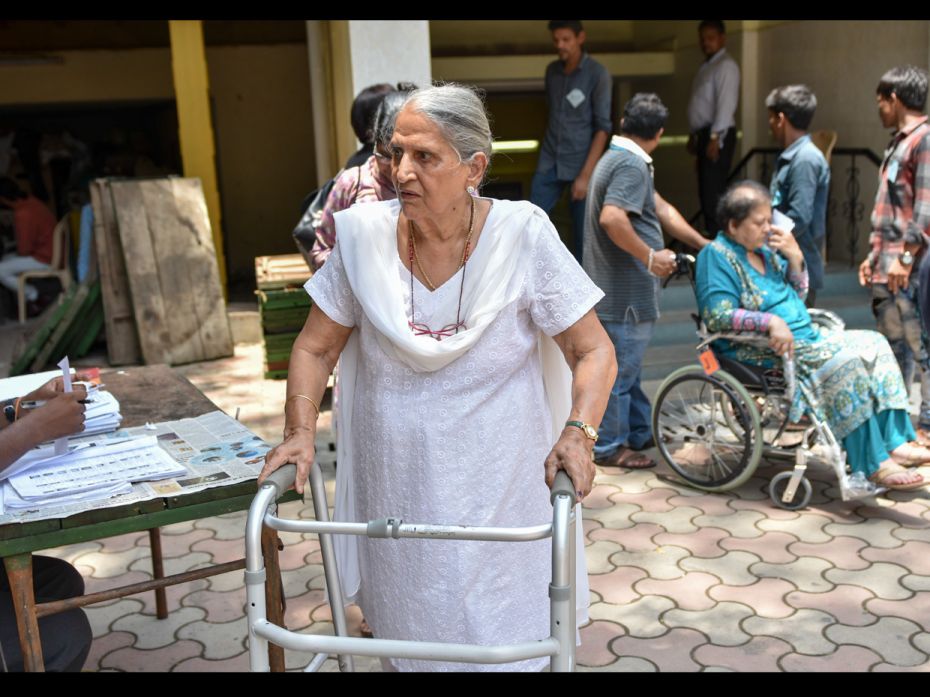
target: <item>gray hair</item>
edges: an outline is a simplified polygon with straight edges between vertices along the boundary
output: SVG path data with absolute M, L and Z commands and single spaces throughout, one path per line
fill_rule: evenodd
M 724 233 L 728 232 L 728 226 L 731 221 L 739 226 L 759 205 L 772 205 L 769 190 L 757 182 L 750 180 L 743 180 L 735 183 L 730 186 L 719 200 L 717 207 L 717 218 L 721 225 Z
M 479 151 L 484 153 L 490 163 L 492 152 L 492 137 L 488 116 L 481 92 L 474 88 L 453 83 L 420 88 L 410 93 L 406 103 L 414 110 L 424 115 L 436 124 L 444 138 L 455 151 L 462 163 L 469 163 Z

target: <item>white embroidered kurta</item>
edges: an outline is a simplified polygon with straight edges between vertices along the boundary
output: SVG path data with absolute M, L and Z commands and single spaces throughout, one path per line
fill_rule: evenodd
M 353 475 L 356 521 L 396 515 L 409 523 L 527 526 L 550 522 L 553 515 L 542 467 L 555 439 L 543 385 L 538 342 L 540 331 L 555 336 L 577 322 L 603 295 L 578 265 L 547 221 L 528 243 L 529 258 L 517 299 L 505 306 L 469 350 L 438 371 L 419 372 L 384 351 L 376 330 L 354 295 L 338 242 L 326 264 L 306 285 L 319 309 L 340 325 L 356 327 L 359 342 L 352 420 Z M 376 637 L 501 645 L 549 636 L 548 585 L 551 574 L 551 541 L 519 542 L 468 542 L 445 540 L 359 540 L 360 582 L 357 599 Z M 462 269 L 433 293 L 414 278 L 415 321 L 436 329 L 455 322 L 456 318 L 436 311 L 456 306 L 462 279 Z M 494 218 L 513 202 L 496 201 L 465 271 L 465 284 L 479 276 L 477 265 L 489 263 L 493 235 L 507 232 Z M 539 670 L 549 662 L 544 658 L 496 666 L 392 659 L 400 670 Z M 396 292 L 410 312 L 410 273 L 395 253 Z M 396 239 L 397 202 L 358 205 L 354 210 L 389 211 L 384 234 Z

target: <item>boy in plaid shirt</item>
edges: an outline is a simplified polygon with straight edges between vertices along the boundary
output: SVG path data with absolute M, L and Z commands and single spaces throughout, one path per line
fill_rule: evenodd
M 924 112 L 928 88 L 927 72 L 915 66 L 906 65 L 893 68 L 883 75 L 877 88 L 878 111 L 883 126 L 895 129 L 879 173 L 879 185 L 871 218 L 870 252 L 859 268 L 860 283 L 872 287 L 872 305 L 879 329 L 887 338 L 898 360 L 906 384 L 910 386 L 917 363 L 922 367 L 922 399 L 917 440 L 930 445 L 930 369 L 925 334 L 922 327 L 920 311 L 930 320 L 930 263 L 924 249 L 930 239 L 930 125 Z M 922 272 L 912 277 L 912 272 L 918 265 Z

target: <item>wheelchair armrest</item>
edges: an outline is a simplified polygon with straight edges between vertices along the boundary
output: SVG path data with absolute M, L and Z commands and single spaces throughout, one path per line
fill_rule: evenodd
M 273 472 L 265 479 L 262 485 L 271 484 L 276 488 L 276 499 L 281 496 L 294 484 L 296 477 L 297 469 L 295 464 L 286 464 Z
M 845 329 L 845 321 L 833 311 L 817 308 L 809 308 L 808 312 L 813 324 L 829 329 L 841 331 Z
M 728 340 L 737 343 L 762 347 L 768 346 L 768 340 L 767 336 L 753 333 L 720 332 L 704 335 L 702 335 L 702 340 L 697 347 L 699 351 L 714 341 L 719 340 Z

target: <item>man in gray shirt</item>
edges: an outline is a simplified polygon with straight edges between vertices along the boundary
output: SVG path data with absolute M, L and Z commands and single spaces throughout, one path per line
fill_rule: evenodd
M 607 69 L 583 51 L 585 35 L 581 22 L 576 20 L 551 20 L 548 25 L 560 58 L 547 66 L 545 77 L 546 96 L 549 109 L 549 119 L 538 162 L 531 186 L 530 200 L 550 215 L 566 187 L 570 186 L 570 206 L 573 224 L 573 253 L 580 262 L 582 252 L 585 200 L 590 176 L 607 143 L 611 129 L 610 116 L 611 80 Z
M 636 469 L 655 466 L 654 461 L 638 451 L 652 446 L 651 405 L 640 385 L 643 358 L 659 313 L 658 303 L 659 279 L 669 275 L 675 269 L 675 254 L 664 246 L 662 231 L 699 250 L 709 242 L 654 190 L 652 153 L 658 145 L 669 112 L 656 94 L 638 93 L 625 105 L 620 125 L 620 135 L 612 138 L 608 151 L 599 159 L 593 173 L 587 198 L 583 268 L 606 295 L 596 306 L 596 313 L 614 344 L 619 368 L 593 452 L 598 464 Z

